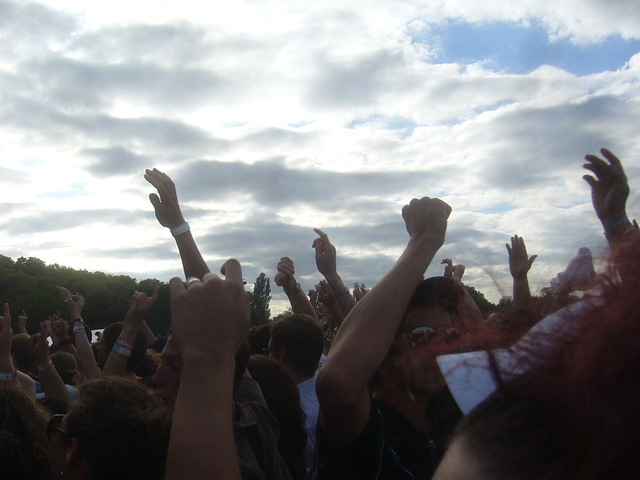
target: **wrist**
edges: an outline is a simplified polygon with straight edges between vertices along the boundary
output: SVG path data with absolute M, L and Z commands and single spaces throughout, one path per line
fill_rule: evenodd
M 293 283 L 285 287 L 283 285 L 283 290 L 285 294 L 289 297 L 292 296 L 296 294 L 300 291 L 301 287 L 299 283 L 294 279 Z
M 189 231 L 190 231 L 190 227 L 188 223 L 184 222 L 174 227 L 170 228 L 171 233 L 174 238 L 176 238 L 181 235 Z

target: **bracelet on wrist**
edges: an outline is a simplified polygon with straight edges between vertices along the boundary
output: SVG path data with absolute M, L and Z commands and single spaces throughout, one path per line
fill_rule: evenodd
M 80 317 L 74 319 L 73 318 L 72 323 L 76 322 L 80 322 L 82 324 L 84 323 L 82 318 Z
M 119 337 L 115 342 L 115 345 L 118 345 L 124 348 L 131 350 L 133 349 L 133 344 Z
M 630 222 L 627 215 L 626 214 L 616 219 L 610 221 L 606 223 L 605 228 L 606 231 L 613 231 L 626 226 L 630 224 Z
M 112 349 L 112 352 L 120 354 L 128 357 L 131 356 L 132 350 L 121 346 L 116 344 L 115 343 Z
M 335 298 L 336 297 L 340 297 L 338 296 L 344 295 L 349 293 L 349 288 L 346 287 L 334 293 Z
M 72 330 L 74 335 L 74 336 L 79 333 L 84 333 L 85 331 L 84 326 L 82 325 L 75 325 Z
M 299 282 L 296 281 L 294 287 L 294 289 L 290 291 L 284 291 L 287 296 L 291 296 L 297 294 L 301 287 L 299 283 Z
M 52 366 L 53 368 L 53 364 L 50 358 L 49 357 L 45 363 L 41 365 L 37 365 L 37 370 L 39 374 L 41 374 L 45 373 L 45 370 L 49 370 Z
M 185 223 L 170 229 L 172 236 L 175 238 L 185 233 L 190 230 L 190 226 L 186 221 Z
M 13 372 L 8 374 L 4 373 L 0 373 L 0 381 L 9 381 L 16 380 L 18 376 L 17 371 L 15 368 Z

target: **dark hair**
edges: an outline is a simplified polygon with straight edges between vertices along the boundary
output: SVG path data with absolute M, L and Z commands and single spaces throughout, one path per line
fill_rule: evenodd
M 278 441 L 278 449 L 286 463 L 294 479 L 304 479 L 306 474 L 305 455 L 307 436 L 304 426 L 305 420 L 305 415 L 300 402 L 299 392 L 290 373 L 282 363 L 272 358 L 262 355 L 252 355 L 247 366 L 251 375 L 258 383 L 268 407 L 278 422 L 280 430 L 280 437 Z
M 13 385 L 2 382 L 0 386 L 0 434 L 9 438 L 31 465 L 37 478 L 49 478 L 49 442 L 46 435 L 47 424 L 49 417 L 45 410 L 38 406 L 34 400 L 17 385 Z
M 127 371 L 134 372 L 138 369 L 144 358 L 147 348 L 147 342 L 143 333 L 138 329 L 133 345 L 133 348 L 130 356 L 127 361 Z M 103 332 L 102 339 L 102 348 L 104 348 L 106 353 L 110 354 L 112 349 L 122 330 L 124 325 L 124 322 L 114 322 L 106 327 Z
M 250 328 L 248 336 L 248 340 L 251 348 L 251 354 L 263 354 L 265 347 L 267 349 L 270 338 L 270 332 L 272 324 L 262 324 L 264 325 L 255 326 Z
M 16 369 L 28 374 L 33 373 L 34 367 L 34 362 L 31 356 L 30 350 L 30 346 L 33 342 L 30 335 L 26 333 L 22 333 L 12 336 L 11 353 L 13 356 L 14 364 Z
M 602 284 L 604 293 L 595 301 L 584 300 L 585 309 L 567 320 L 576 327 L 568 332 L 540 333 L 527 339 L 524 350 L 520 347 L 509 370 L 500 369 L 494 360 L 492 367 L 498 386 L 497 392 L 471 412 L 458 428 L 456 436 L 466 454 L 473 459 L 478 478 L 565 479 L 598 479 L 603 478 L 640 479 L 640 463 L 635 460 L 637 445 L 640 440 L 640 417 L 637 412 L 640 401 L 640 311 L 636 303 L 640 293 L 640 241 L 618 245 L 611 253 L 612 262 Z M 513 376 L 523 369 L 525 373 Z
M 77 438 L 80 451 L 86 456 L 93 478 L 100 480 L 109 480 L 114 478 L 127 479 L 164 478 L 165 467 L 171 424 L 171 415 L 153 391 L 127 379 L 106 376 L 86 382 L 81 386 L 78 401 L 67 414 L 65 429 L 71 438 Z
M 324 348 L 324 336 L 322 330 L 312 317 L 302 314 L 293 314 L 284 317 L 272 325 L 271 330 L 271 338 L 274 347 L 284 347 L 288 358 L 294 371 L 309 377 L 314 375 Z
M 407 308 L 407 312 L 416 307 L 421 306 L 438 306 L 442 308 L 450 314 L 457 314 L 457 308 L 464 298 L 464 287 L 456 281 L 449 277 L 435 276 L 422 281 L 417 287 L 414 292 Z
M 78 371 L 78 365 L 75 357 L 67 352 L 59 351 L 49 356 L 59 375 L 65 384 L 71 385 L 75 385 L 74 377 Z

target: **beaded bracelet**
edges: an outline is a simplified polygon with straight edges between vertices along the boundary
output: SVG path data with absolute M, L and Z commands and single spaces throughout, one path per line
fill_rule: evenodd
M 72 330 L 73 330 L 73 334 L 75 335 L 79 333 L 84 333 L 85 331 L 84 327 L 81 325 L 77 325 L 75 326 L 74 326 Z
M 349 288 L 346 287 L 334 293 L 334 296 L 337 297 L 342 296 L 340 295 L 348 294 L 349 292 Z

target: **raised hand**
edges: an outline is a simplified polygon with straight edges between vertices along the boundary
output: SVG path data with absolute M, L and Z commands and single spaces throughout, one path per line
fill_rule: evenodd
M 6 374 L 14 372 L 14 367 L 11 354 L 11 347 L 13 335 L 13 331 L 11 327 L 11 317 L 8 303 L 4 303 L 4 313 L 3 317 L 0 317 L 0 372 Z
M 156 188 L 159 194 L 151 193 L 149 198 L 154 208 L 156 217 L 162 226 L 172 229 L 185 223 L 185 220 L 181 211 L 178 199 L 176 188 L 174 183 L 168 175 L 154 168 L 153 170 L 147 169 L 145 172 L 144 178 Z
M 314 227 L 314 231 L 320 236 L 314 240 L 311 247 L 315 249 L 315 254 L 316 264 L 319 272 L 325 276 L 334 274 L 337 272 L 336 263 L 336 250 L 333 244 L 329 240 L 327 234 L 320 230 Z
M 282 287 L 286 293 L 295 291 L 296 286 L 296 280 L 294 276 L 295 272 L 294 264 L 292 260 L 288 257 L 282 257 L 277 265 L 277 272 L 274 278 L 275 285 Z
M 452 277 L 454 269 L 452 259 L 446 258 L 448 259 L 443 259 L 441 263 L 445 265 L 445 268 L 443 276 L 448 277 Z
M 28 317 L 24 309 L 23 308 L 22 313 L 22 314 L 18 316 L 18 327 L 19 333 L 28 333 L 26 329 L 26 325 L 28 321 Z
M 403 207 L 402 214 L 408 232 L 412 240 L 424 242 L 438 249 L 444 242 L 447 226 L 447 220 L 452 210 L 450 206 L 438 198 L 424 197 L 420 199 L 415 198 L 411 200 L 410 204 Z
M 66 288 L 61 286 L 57 286 L 60 297 L 67 306 L 71 320 L 81 318 L 85 300 L 83 296 L 78 294 L 72 295 L 70 291 Z
M 151 297 L 147 297 L 147 293 L 135 291 L 130 300 L 130 307 L 125 317 L 124 322 L 127 323 L 131 323 L 138 327 L 146 317 L 158 298 L 159 291 L 159 287 L 157 284 Z
M 506 247 L 508 251 L 510 272 L 513 278 L 518 278 L 526 277 L 528 272 L 537 256 L 537 255 L 528 256 L 525 243 L 523 238 L 516 235 L 511 238 L 511 247 L 507 242 Z
M 58 317 L 56 320 L 52 320 L 51 325 L 51 333 L 52 339 L 56 344 L 67 340 L 68 336 L 69 324 L 62 319 Z
M 584 180 L 591 186 L 592 201 L 596 214 L 606 229 L 608 223 L 626 216 L 626 202 L 630 191 L 626 175 L 619 159 L 608 150 L 603 148 L 600 153 L 608 160 L 606 161 L 594 155 L 586 155 L 585 158 L 589 163 L 583 165 L 584 168 L 594 173 L 596 178 L 591 175 L 583 175 Z
M 221 273 L 227 277 L 223 279 L 212 273 L 205 274 L 203 281 L 194 281 L 186 288 L 181 279 L 177 277 L 170 279 L 172 323 L 172 334 L 179 350 L 203 354 L 207 356 L 216 355 L 216 350 L 224 347 L 227 353 L 232 352 L 232 357 L 248 332 L 250 313 L 249 298 L 243 287 L 241 266 L 237 260 L 231 258 L 222 266 Z
M 357 302 L 361 300 L 368 292 L 368 290 L 365 286 L 364 284 L 359 286 L 354 287 L 353 295 L 356 301 Z
M 460 265 L 456 265 L 453 267 L 452 278 L 457 281 L 461 283 L 462 283 L 462 278 L 464 274 L 466 267 L 463 265 L 458 264 Z

